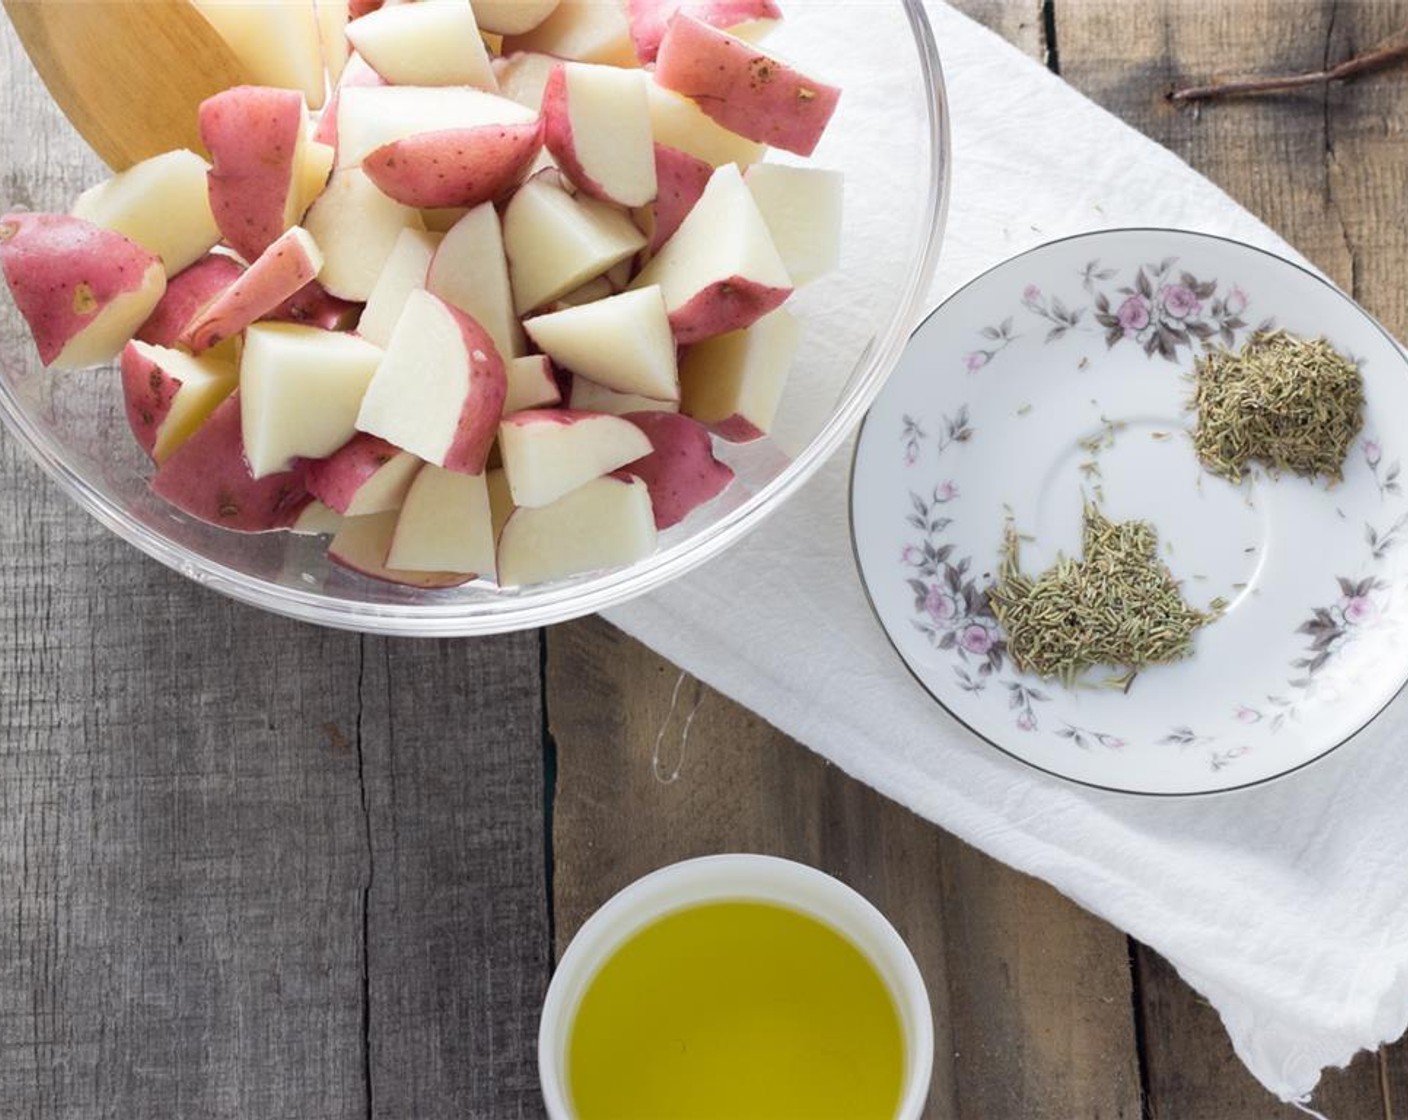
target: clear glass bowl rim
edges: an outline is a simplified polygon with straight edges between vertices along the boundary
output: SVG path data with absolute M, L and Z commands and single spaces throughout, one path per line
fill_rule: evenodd
M 72 499 L 109 530 L 167 567 L 233 599 L 288 617 L 332 628 L 397 636 L 430 637 L 476 636 L 536 628 L 599 612 L 666 584 L 733 545 L 799 489 L 848 438 L 878 394 L 916 325 L 936 262 L 947 215 L 950 179 L 950 134 L 945 86 L 934 35 L 920 0 L 899 0 L 911 27 L 925 85 L 933 171 L 925 204 L 929 234 L 903 279 L 903 294 L 889 322 L 881 327 L 850 388 L 815 437 L 784 471 L 738 508 L 675 548 L 584 584 L 531 592 L 531 600 L 510 594 L 473 604 L 431 601 L 412 604 L 374 603 L 340 599 L 255 577 L 181 546 L 134 518 L 70 466 L 59 441 L 33 423 L 8 385 L 0 379 L 0 416 L 30 456 Z

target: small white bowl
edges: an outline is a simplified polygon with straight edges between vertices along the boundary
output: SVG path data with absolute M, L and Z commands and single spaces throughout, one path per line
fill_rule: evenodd
M 694 905 L 724 901 L 758 901 L 784 906 L 814 917 L 846 937 L 866 956 L 887 986 L 899 1014 L 905 1043 L 904 1082 L 895 1120 L 917 1120 L 924 1108 L 932 1072 L 934 1037 L 930 1004 L 921 974 L 909 949 L 885 917 L 861 895 L 832 877 L 810 867 L 784 859 L 750 854 L 727 854 L 679 862 L 645 876 L 611 898 L 582 926 L 559 962 L 546 996 L 540 1023 L 538 1053 L 540 1080 L 550 1120 L 575 1120 L 567 1094 L 567 1053 L 572 1023 L 585 992 L 603 964 L 637 931 L 663 916 Z

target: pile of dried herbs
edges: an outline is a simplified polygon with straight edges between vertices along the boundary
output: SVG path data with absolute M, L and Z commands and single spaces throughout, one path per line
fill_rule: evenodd
M 1175 579 L 1157 557 L 1157 533 L 1147 521 L 1114 522 L 1089 503 L 1084 510 L 1082 558 L 1078 560 L 1060 557 L 1054 566 L 1035 578 L 1020 571 L 1016 530 L 1009 524 L 998 581 L 988 592 L 989 602 L 1006 635 L 1008 652 L 1019 669 L 1071 683 L 1084 671 L 1095 666 L 1123 667 L 1128 673 L 1116 683 L 1127 684 L 1144 666 L 1178 660 L 1190 654 L 1193 633 L 1218 615 L 1199 611 L 1185 603 Z
M 1335 351 L 1325 339 L 1306 341 L 1281 330 L 1254 335 L 1238 353 L 1219 349 L 1200 357 L 1196 366 L 1193 403 L 1198 415 L 1192 438 L 1197 456 L 1206 468 L 1235 482 L 1241 479 L 1251 461 L 1261 462 L 1274 474 L 1284 471 L 1307 477 L 1322 475 L 1338 482 L 1347 453 L 1362 425 L 1364 404 L 1363 380 L 1356 366 Z

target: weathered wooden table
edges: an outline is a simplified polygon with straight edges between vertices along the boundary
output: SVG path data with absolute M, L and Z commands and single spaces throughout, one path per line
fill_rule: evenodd
M 781 853 L 830 870 L 875 900 L 911 943 L 927 976 L 939 1030 L 930 1117 L 984 1120 L 1151 1116 L 1176 1120 L 1297 1117 L 1265 1094 L 1236 1062 L 1214 1015 L 1157 956 L 1038 883 L 1006 869 L 869 791 L 597 620 L 484 641 L 391 641 L 308 629 L 217 598 L 139 555 L 71 506 L 6 439 L 0 439 L 0 951 L 0 1117 L 450 1118 L 540 1115 L 534 1056 L 537 1011 L 555 956 L 598 903 L 641 873 L 682 857 L 731 849 Z M 961 6 L 1204 172 L 1292 240 L 1398 334 L 1408 337 L 1408 70 L 1388 71 L 1347 86 L 1177 110 L 1162 99 L 1173 85 L 1223 74 L 1320 68 L 1408 26 L 1408 0 L 962 0 Z M 1408 1115 L 1408 1050 L 1395 1045 L 1328 1076 L 1316 1104 L 1336 1120 Z M 0 166 L 0 201 L 23 204 L 79 188 L 57 121 L 20 138 L 52 153 L 41 180 Z M 8 124 L 33 117 L 8 78 L 27 66 L 7 30 L 0 59 Z M 689 711 L 697 714 L 684 751 L 679 730 Z

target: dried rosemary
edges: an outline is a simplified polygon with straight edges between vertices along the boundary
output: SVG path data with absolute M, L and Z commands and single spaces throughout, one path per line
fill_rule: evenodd
M 1123 667 L 1128 672 L 1116 682 L 1125 685 L 1145 666 L 1178 660 L 1190 654 L 1193 633 L 1218 615 L 1198 611 L 1184 602 L 1177 582 L 1157 557 L 1158 538 L 1154 527 L 1145 521 L 1113 522 L 1091 503 L 1084 509 L 1082 559 L 1058 558 L 1054 566 L 1035 578 L 1020 571 L 1018 534 L 1008 523 L 998 581 L 988 592 L 989 603 L 1006 635 L 1007 648 L 1017 668 L 1071 683 L 1085 670 L 1097 666 Z
M 1235 482 L 1241 479 L 1251 461 L 1261 462 L 1275 475 L 1285 470 L 1308 478 L 1323 475 L 1338 482 L 1347 453 L 1362 425 L 1364 403 L 1363 380 L 1356 366 L 1335 351 L 1324 338 L 1309 342 L 1281 330 L 1254 335 L 1239 352 L 1216 350 L 1197 359 L 1193 405 L 1198 412 L 1192 440 L 1198 457 L 1207 469 Z

